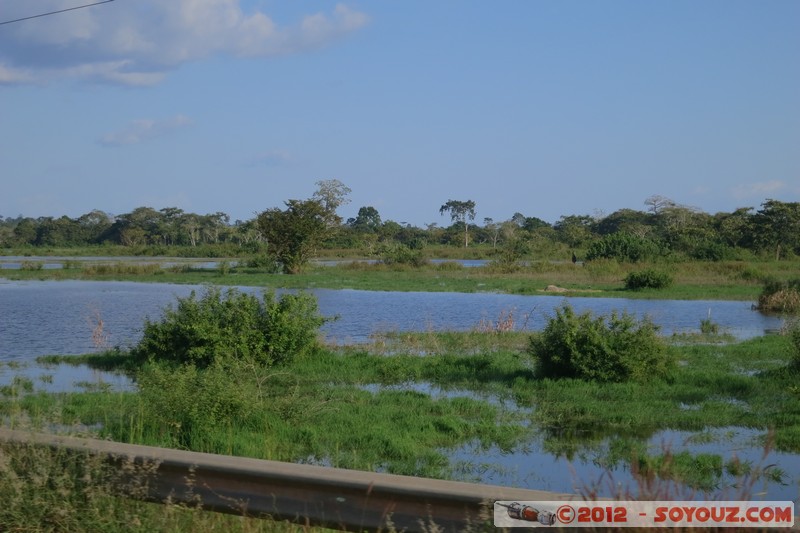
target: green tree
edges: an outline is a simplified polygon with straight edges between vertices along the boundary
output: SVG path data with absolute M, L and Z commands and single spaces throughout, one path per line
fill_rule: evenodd
M 785 202 L 769 199 L 762 204 L 762 209 L 757 212 L 754 218 L 757 235 L 757 241 L 762 249 L 773 249 L 777 260 L 788 251 L 795 251 L 800 249 L 800 202 Z
M 51 217 L 44 217 L 39 220 L 39 225 L 37 231 L 37 235 L 36 244 L 40 246 L 67 246 L 84 244 L 82 229 L 78 222 L 66 216 L 55 219 Z
M 328 222 L 331 218 L 330 212 L 317 200 L 289 200 L 285 202 L 287 208 L 283 210 L 276 208 L 269 209 L 259 214 L 256 221 L 258 228 L 268 244 L 268 252 L 281 266 L 284 272 L 288 274 L 295 274 L 301 272 L 308 262 L 313 252 L 329 233 L 329 227 Z
M 653 231 L 651 226 L 654 222 L 652 213 L 650 214 L 630 209 L 620 209 L 598 221 L 594 226 L 595 231 L 600 235 L 606 235 L 622 231 L 642 237 L 645 237 Z
M 162 215 L 161 224 L 159 230 L 160 235 L 165 245 L 177 244 L 180 242 L 181 228 L 181 220 L 184 214 L 182 209 L 175 207 L 168 207 L 158 210 Z
M 717 213 L 714 217 L 714 223 L 719 240 L 728 246 L 733 247 L 752 248 L 754 235 L 753 226 L 753 221 L 754 215 L 750 212 L 754 209 L 750 207 L 737 208 L 733 213 Z
M 224 236 L 229 226 L 230 216 L 223 212 L 216 212 L 201 217 L 202 232 L 205 242 L 211 242 L 216 243 L 220 242 L 221 237 Z
M 667 243 L 671 250 L 683 252 L 690 256 L 704 255 L 703 248 L 707 249 L 716 238 L 713 226 L 713 217 L 697 208 L 677 205 L 662 208 L 658 214 L 654 216 L 661 238 Z
M 200 216 L 194 213 L 185 213 L 180 216 L 180 226 L 183 235 L 187 237 L 189 242 L 193 247 L 196 246 L 200 238 L 201 233 L 200 231 L 202 226 Z
M 106 213 L 100 210 L 93 210 L 81 216 L 76 220 L 82 229 L 83 236 L 86 243 L 96 244 L 100 242 L 105 234 L 112 227 L 112 217 Z
M 484 217 L 484 223 L 485 229 L 488 236 L 491 240 L 493 249 L 496 249 L 498 241 L 500 236 L 501 224 L 496 222 L 490 217 Z
M 403 228 L 398 222 L 391 220 L 385 220 L 382 224 L 379 230 L 379 234 L 382 239 L 395 239 L 396 237 Z
M 546 228 L 548 229 L 552 227 L 549 223 L 537 217 L 525 217 L 521 226 L 524 229 L 529 232 L 533 232 L 537 230 Z
M 35 219 L 29 217 L 25 217 L 18 221 L 13 230 L 13 237 L 15 242 L 20 245 L 33 244 L 35 243 L 37 236 L 37 227 L 38 225 Z
M 368 206 L 362 206 L 359 210 L 356 218 L 348 220 L 348 225 L 357 231 L 366 232 L 375 232 L 381 225 L 381 218 L 378 211 L 374 207 Z
M 476 205 L 473 200 L 464 201 L 448 200 L 448 202 L 440 207 L 440 215 L 443 215 L 449 212 L 451 219 L 454 223 L 459 222 L 463 222 L 465 234 L 464 241 L 465 247 L 467 247 L 469 242 L 468 229 L 468 220 L 474 220 L 476 215 L 475 209 Z
M 131 212 L 118 216 L 115 222 L 112 226 L 109 232 L 114 240 L 124 245 L 139 245 L 146 244 L 153 241 L 157 242 L 161 240 L 160 230 L 162 226 L 161 222 L 163 218 L 163 214 L 149 207 L 138 207 Z
M 594 219 L 587 215 L 571 215 L 567 216 L 563 216 L 555 223 L 554 228 L 559 239 L 572 248 L 581 247 L 592 238 L 591 228 L 594 223 Z

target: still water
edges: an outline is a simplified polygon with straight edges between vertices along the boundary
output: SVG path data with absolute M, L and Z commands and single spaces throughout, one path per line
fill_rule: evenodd
M 104 382 L 116 390 L 132 387 L 124 378 L 79 367 L 44 368 L 31 364 L 38 355 L 87 353 L 97 351 L 96 340 L 100 323 L 103 341 L 110 346 L 128 347 L 139 341 L 144 318 L 158 319 L 165 307 L 195 291 L 203 292 L 203 286 L 120 282 L 66 281 L 0 281 L 0 364 L 0 385 L 15 375 L 23 374 L 36 383 L 37 390 L 59 391 L 80 389 L 80 383 Z M 471 330 L 483 320 L 495 320 L 504 312 L 514 311 L 517 329 L 540 330 L 566 298 L 555 296 L 523 296 L 486 293 L 411 293 L 343 290 L 314 290 L 322 315 L 337 318 L 323 327 L 326 341 L 341 344 L 367 342 L 372 334 L 389 331 L 438 330 Z M 635 489 L 633 478 L 623 465 L 612 471 L 613 480 L 597 458 L 597 448 L 570 459 L 547 452 L 542 441 L 535 439 L 514 450 L 484 449 L 476 444 L 449 451 L 452 462 L 460 466 L 464 479 L 559 492 L 574 492 L 583 483 L 598 482 L 600 494 L 608 495 L 619 489 Z M 614 310 L 649 316 L 666 333 L 697 331 L 701 320 L 709 318 L 740 339 L 758 336 L 782 326 L 781 319 L 763 315 L 751 309 L 751 302 L 699 301 L 659 301 L 569 297 L 568 302 L 579 312 L 588 310 L 605 315 Z M 697 444 L 690 433 L 663 431 L 648 439 L 654 454 L 665 446 L 674 452 L 684 450 L 722 454 L 724 462 L 734 456 L 760 464 L 777 463 L 786 474 L 786 485 L 772 483 L 754 486 L 756 499 L 799 500 L 800 455 L 772 452 L 764 459 L 762 448 L 754 441 L 760 432 L 741 428 L 715 429 L 709 443 Z M 431 385 L 416 384 L 432 396 L 474 396 L 474 392 L 442 390 Z M 502 402 L 505 409 L 519 410 L 512 402 Z M 727 488 L 726 497 L 736 499 L 735 489 Z M 261 291 L 256 288 L 240 288 L 251 293 Z
M 0 360 L 30 360 L 40 355 L 89 353 L 97 350 L 92 336 L 101 320 L 105 343 L 110 346 L 128 347 L 139 341 L 144 318 L 159 319 L 165 307 L 194 291 L 203 292 L 203 286 L 123 282 L 67 281 L 8 281 L 0 279 Z M 337 319 L 325 324 L 323 331 L 328 341 L 341 344 L 367 341 L 372 334 L 389 331 L 440 330 L 471 330 L 483 320 L 497 320 L 501 313 L 513 311 L 517 329 L 540 330 L 566 298 L 556 296 L 531 296 L 488 293 L 470 293 L 392 292 L 318 289 L 311 291 L 317 297 L 321 314 Z M 606 315 L 614 310 L 649 316 L 667 335 L 677 332 L 697 331 L 701 321 L 709 316 L 724 329 L 741 339 L 758 336 L 781 327 L 782 319 L 763 315 L 751 309 L 751 302 L 707 301 L 666 301 L 571 297 L 568 301 L 578 313 L 587 310 Z M 260 292 L 259 288 L 240 288 L 249 292 Z

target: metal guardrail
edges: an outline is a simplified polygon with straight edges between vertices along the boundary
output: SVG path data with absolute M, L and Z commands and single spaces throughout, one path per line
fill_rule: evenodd
M 52 435 L 0 428 L 0 442 L 33 444 L 71 452 L 99 455 L 110 461 L 131 461 L 158 466 L 149 482 L 145 499 L 152 501 L 197 504 L 206 510 L 291 521 L 300 524 L 317 525 L 349 531 L 374 531 L 391 529 L 414 531 L 435 526 L 444 531 L 462 531 L 470 525 L 492 524 L 492 505 L 495 500 L 539 501 L 580 499 L 577 495 L 559 494 L 541 491 L 359 471 L 210 454 L 112 442 L 102 440 Z

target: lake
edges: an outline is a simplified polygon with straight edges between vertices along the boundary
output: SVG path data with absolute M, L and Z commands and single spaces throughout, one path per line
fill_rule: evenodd
M 57 354 L 79 354 L 97 351 L 91 335 L 101 319 L 108 345 L 127 347 L 139 341 L 144 318 L 158 319 L 165 307 L 195 291 L 203 291 L 203 286 L 125 282 L 67 281 L 10 281 L 0 279 L 0 360 L 30 360 L 40 355 Z M 497 320 L 501 313 L 514 311 L 517 329 L 540 330 L 566 298 L 558 296 L 541 296 L 475 293 L 395 292 L 315 289 L 310 292 L 317 296 L 321 314 L 337 318 L 322 328 L 328 342 L 341 344 L 367 342 L 372 334 L 390 331 L 471 330 L 483 320 Z M 589 309 L 598 314 L 607 314 L 614 310 L 650 317 L 668 335 L 677 332 L 698 331 L 701 321 L 709 316 L 724 329 L 741 339 L 763 335 L 765 331 L 780 329 L 782 322 L 781 318 L 764 315 L 751 309 L 751 302 L 654 300 L 611 298 L 569 297 L 568 301 L 578 313 Z M 260 288 L 242 287 L 243 291 L 259 293 Z

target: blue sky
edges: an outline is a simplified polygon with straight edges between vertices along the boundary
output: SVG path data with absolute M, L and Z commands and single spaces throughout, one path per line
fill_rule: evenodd
M 448 1 L 390 0 L 335 3 L 311 0 L 115 0 L 107 4 L 0 26 L 0 216 L 77 216 L 97 208 L 119 215 L 140 206 L 175 207 L 202 214 L 223 211 L 242 221 L 289 198 L 308 198 L 319 180 L 338 178 L 352 189 L 350 204 L 340 209 L 342 217 L 354 216 L 360 206 L 375 206 L 383 218 L 416 225 L 451 223 L 438 210 L 448 199 L 476 201 L 478 218 L 508 219 L 516 212 L 554 222 L 563 214 L 607 215 L 620 208 L 645 209 L 644 199 L 656 193 L 711 213 L 758 206 L 766 199 L 800 201 L 800 2 L 793 0 Z M 0 0 L 0 22 L 84 4 L 89 0 Z

